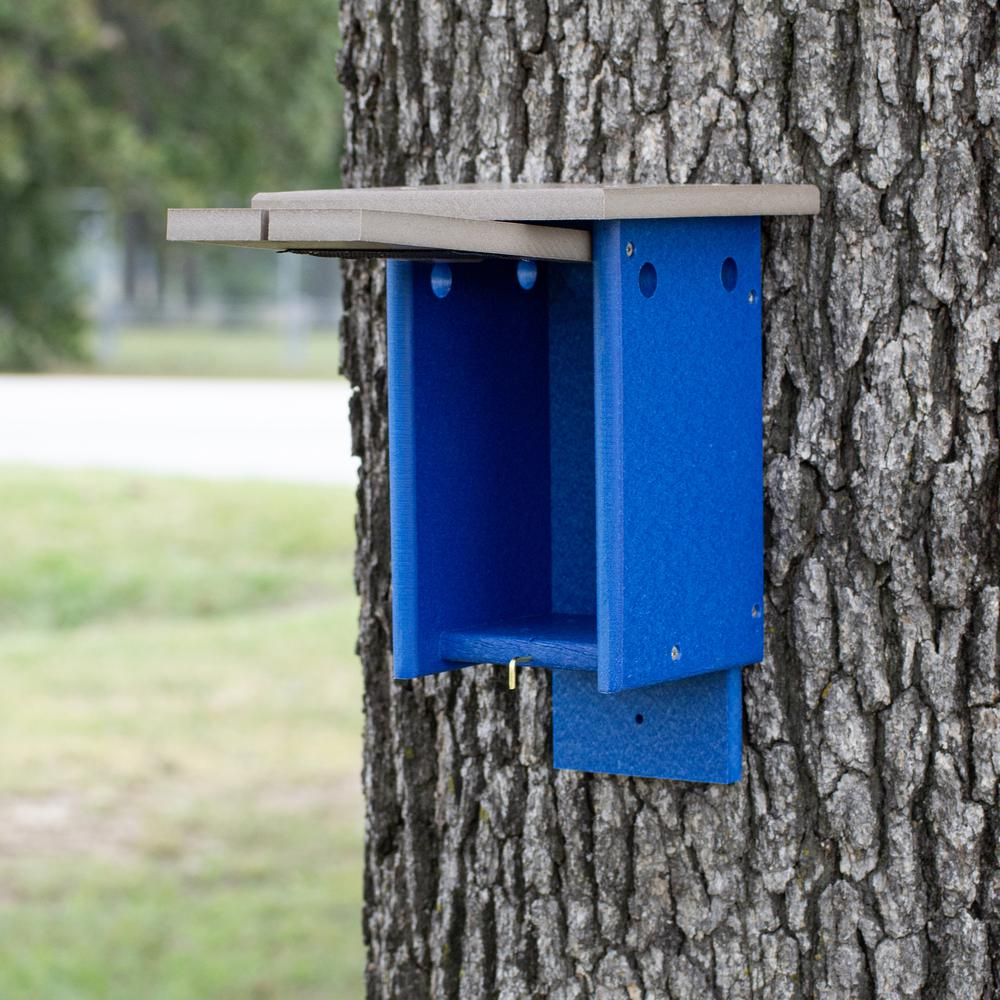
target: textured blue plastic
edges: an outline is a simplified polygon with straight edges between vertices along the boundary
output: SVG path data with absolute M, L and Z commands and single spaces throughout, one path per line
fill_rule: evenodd
M 574 671 L 552 671 L 554 767 L 565 769 L 700 782 L 731 783 L 741 776 L 742 738 L 741 671 L 736 668 L 614 694 L 598 692 L 594 674 Z
M 759 221 L 753 218 L 598 222 L 593 266 L 494 261 L 448 265 L 390 261 L 388 279 L 388 367 L 394 662 L 399 679 L 523 655 L 553 670 L 553 739 L 555 767 L 691 781 L 732 782 L 741 776 L 741 665 L 762 658 L 762 499 Z
M 598 647 L 598 688 L 613 692 L 760 661 L 763 653 L 763 535 L 759 220 L 755 218 L 620 220 L 594 226 Z M 733 259 L 738 274 L 731 290 L 723 284 L 723 261 Z
M 593 309 L 593 270 L 590 264 L 550 266 L 548 271 L 549 293 L 549 375 L 552 610 L 556 613 L 594 616 L 596 612 L 596 549 Z
M 547 288 L 543 269 L 531 290 L 519 286 L 515 261 L 451 264 L 452 286 L 442 299 L 432 291 L 430 264 L 390 260 L 388 265 L 389 431 L 393 599 L 394 670 L 396 678 L 410 678 L 463 665 L 441 659 L 439 642 L 442 631 L 547 613 L 551 610 L 547 307 Z
M 592 616 L 581 616 L 553 614 L 478 626 L 472 629 L 447 631 L 442 634 L 440 649 L 443 659 L 470 663 L 505 663 L 514 657 L 532 656 L 531 666 L 558 667 L 593 671 L 597 670 L 596 619 Z

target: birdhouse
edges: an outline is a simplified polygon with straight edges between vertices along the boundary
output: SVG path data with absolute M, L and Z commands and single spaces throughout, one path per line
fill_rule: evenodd
M 799 185 L 566 186 L 466 186 L 276 193 L 257 195 L 250 209 L 171 211 L 167 237 L 341 256 L 385 256 L 387 263 L 388 374 L 394 670 L 400 680 L 487 662 L 506 664 L 513 684 L 518 669 L 551 669 L 554 767 L 689 781 L 732 782 L 740 778 L 742 750 L 741 668 L 764 657 L 761 297 L 761 216 L 816 213 L 818 189 Z

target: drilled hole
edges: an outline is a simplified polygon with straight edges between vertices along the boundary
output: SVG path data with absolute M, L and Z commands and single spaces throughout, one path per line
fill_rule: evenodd
M 537 280 L 538 269 L 536 261 L 531 260 L 518 260 L 516 271 L 518 282 L 521 288 L 527 291 L 534 287 Z
M 644 721 L 644 716 L 640 713 L 635 715 L 635 722 L 641 725 Z
M 655 267 L 651 263 L 645 262 L 640 269 L 638 278 L 640 291 L 645 297 L 650 298 L 655 292 L 657 285 L 657 276 Z
M 430 278 L 431 287 L 435 296 L 442 299 L 448 295 L 452 286 L 452 271 L 450 266 L 446 263 L 435 263 L 432 268 Z
M 728 291 L 732 291 L 737 283 L 738 271 L 735 260 L 731 257 L 727 257 L 722 263 L 721 272 L 721 281 L 724 287 Z

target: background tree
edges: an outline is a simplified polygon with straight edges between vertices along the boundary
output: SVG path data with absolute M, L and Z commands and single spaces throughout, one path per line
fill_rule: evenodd
M 5 233 L 0 245 L 0 366 L 30 367 L 42 363 L 47 355 L 76 350 L 81 320 L 65 265 L 75 223 L 66 191 L 82 187 L 105 187 L 124 226 L 126 244 L 145 243 L 162 253 L 163 215 L 166 205 L 243 204 L 259 188 L 335 183 L 339 128 L 339 93 L 329 80 L 336 49 L 337 0 L 293 4 L 268 0 L 248 6 L 235 0 L 37 0 L 29 3 L 0 0 L 0 215 Z
M 996 8 L 978 0 L 806 5 L 776 0 L 561 3 L 346 0 L 343 11 L 347 183 L 365 185 L 506 179 L 635 182 L 811 181 L 823 191 L 821 216 L 764 223 L 767 642 L 765 663 L 745 670 L 745 778 L 736 786 L 716 787 L 555 772 L 550 768 L 548 673 L 526 669 L 513 697 L 496 668 L 480 667 L 407 683 L 391 682 L 383 268 L 358 262 L 349 268 L 343 366 L 357 390 L 352 416 L 362 470 L 357 568 L 366 690 L 367 902 L 368 986 L 372 998 L 990 997 L 1000 992 L 1000 810 L 1000 682 L 997 659 L 1000 535 L 997 519 L 998 253 L 1000 86 Z

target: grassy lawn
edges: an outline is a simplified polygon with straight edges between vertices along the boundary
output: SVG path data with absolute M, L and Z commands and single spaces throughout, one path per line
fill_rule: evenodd
M 310 332 L 299 357 L 291 357 L 279 332 L 266 330 L 250 331 L 184 327 L 129 327 L 119 333 L 117 356 L 106 362 L 92 361 L 79 370 L 104 374 L 180 376 L 288 377 L 329 378 L 337 376 L 339 352 L 336 330 L 315 330 Z M 96 337 L 91 333 L 87 346 L 91 358 L 98 357 Z
M 361 995 L 360 678 L 353 651 L 357 615 L 351 575 L 353 498 L 348 490 L 318 487 L 186 481 L 110 473 L 77 473 L 0 469 L 4 514 L 0 535 L 0 669 L 5 697 L 0 701 L 0 998 L 88 999 L 353 998 Z

